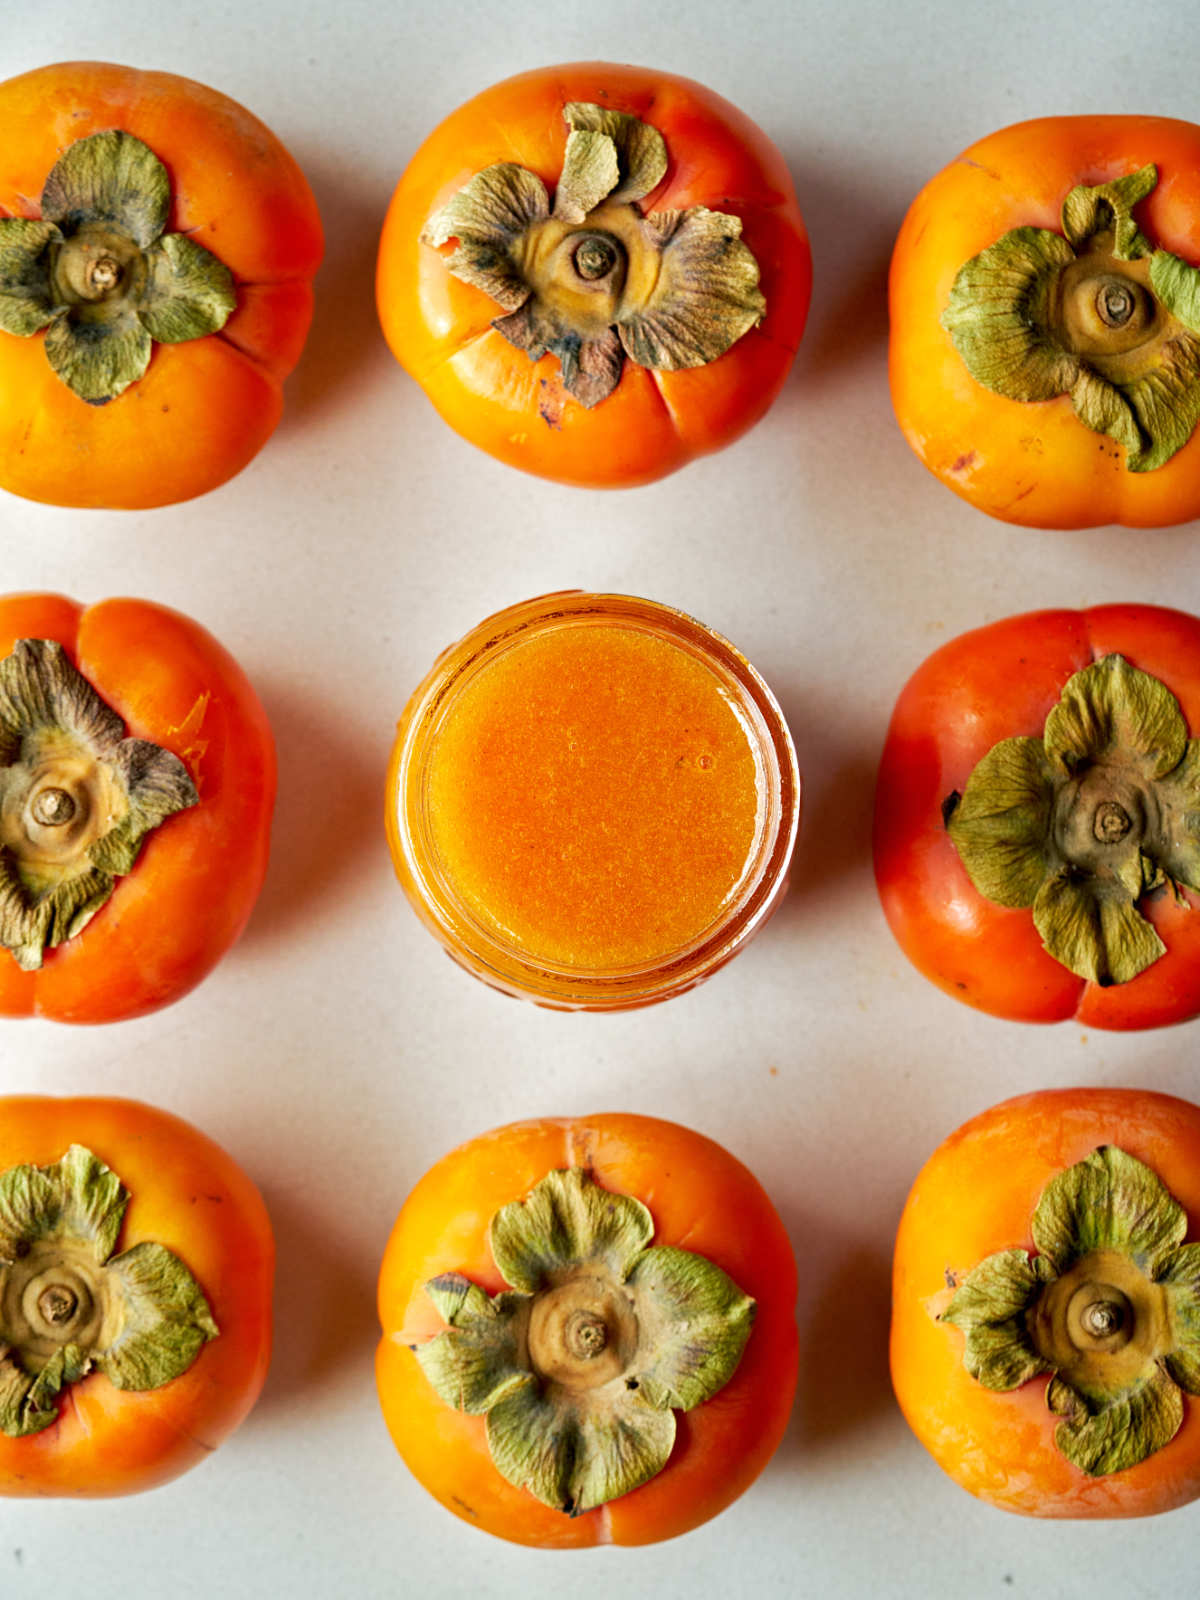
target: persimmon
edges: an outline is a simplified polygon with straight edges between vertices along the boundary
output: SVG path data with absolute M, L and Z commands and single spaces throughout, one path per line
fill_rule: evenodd
M 276 782 L 274 742 L 262 705 L 238 664 L 203 627 L 178 613 L 146 601 L 114 598 L 89 607 L 55 594 L 17 594 L 0 600 L 0 1015 L 48 1017 L 67 1022 L 104 1022 L 141 1015 L 179 998 L 204 977 L 237 938 L 255 903 L 266 870 Z
M 1035 526 L 1070 529 L 1110 522 L 1147 527 L 1186 522 L 1200 511 L 1200 164 L 1200 126 L 1160 117 L 1084 115 L 1038 119 L 1006 128 L 972 145 L 926 185 L 908 212 L 896 243 L 890 277 L 892 398 L 900 425 L 918 458 L 949 488 L 992 517 Z
M 1034 1022 L 1077 1021 L 1087 1026 L 1131 1030 L 1179 1022 L 1200 1013 L 1200 713 L 1200 618 L 1145 605 L 1107 605 L 1080 611 L 1044 611 L 1005 619 L 952 640 L 927 659 L 905 687 L 894 710 L 877 778 L 874 869 L 884 910 L 901 947 L 921 972 L 959 1000 L 1005 1018 Z
M 900 1222 L 895 1254 L 891 1363 L 896 1396 L 914 1432 L 944 1470 L 971 1493 L 1003 1509 L 1043 1517 L 1133 1517 L 1169 1510 L 1200 1495 L 1200 1332 L 1195 1310 L 1200 1287 L 1200 1106 L 1145 1090 L 1084 1088 L 1038 1092 L 1007 1101 L 972 1119 L 937 1148 L 916 1179 Z
M 253 1183 L 222 1149 L 183 1120 L 145 1104 L 117 1099 L 0 1098 L 0 1495 L 109 1497 L 151 1489 L 199 1463 L 241 1423 L 261 1391 L 270 1358 L 274 1244 L 268 1215 Z
M 803 330 L 811 289 L 811 255 L 786 164 L 766 136 L 737 109 L 695 82 L 643 68 L 586 62 L 528 72 L 492 87 L 459 108 L 434 131 L 413 157 L 392 198 L 380 244 L 376 293 L 383 330 L 394 353 L 452 428 L 499 459 L 545 478 L 596 487 L 644 484 L 732 441 L 765 413 L 787 375 Z
M 146 508 L 180 501 L 217 487 L 243 468 L 265 443 L 281 417 L 283 381 L 299 359 L 312 315 L 312 281 L 324 249 L 317 207 L 303 174 L 279 141 L 259 120 L 226 96 L 180 76 L 82 61 L 44 67 L 0 84 L 0 486 L 30 499 L 77 507 Z
M 679 1125 L 639 1116 L 609 1114 L 516 1123 L 472 1140 L 435 1164 L 406 1200 L 386 1247 L 379 1284 L 378 1386 L 384 1416 L 397 1448 L 419 1481 L 447 1508 L 474 1526 L 520 1544 L 552 1547 L 647 1543 L 681 1534 L 714 1516 L 745 1490 L 771 1457 L 788 1419 L 797 1375 L 796 1270 L 787 1235 L 767 1196 L 747 1169 L 719 1145 Z

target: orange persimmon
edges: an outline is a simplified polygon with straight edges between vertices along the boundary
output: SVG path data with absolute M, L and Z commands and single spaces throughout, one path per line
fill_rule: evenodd
M 1031 526 L 1069 528 L 1115 522 L 1139 527 L 1181 523 L 1200 515 L 1200 435 L 1192 430 L 1200 398 L 1200 316 L 1195 309 L 1200 259 L 1200 126 L 1160 117 L 1084 115 L 1038 119 L 1003 129 L 971 146 L 926 185 L 911 206 L 895 246 L 890 279 L 890 380 L 897 420 L 918 458 L 951 490 L 994 517 Z
M 259 1396 L 271 1354 L 274 1243 L 269 1218 L 254 1183 L 221 1148 L 187 1122 L 145 1104 L 120 1099 L 11 1097 L 0 1100 L 0 1183 L 20 1169 L 41 1169 L 31 1185 L 6 1185 L 0 1319 L 0 1495 L 98 1497 L 135 1493 L 163 1483 L 202 1461 L 240 1424 Z M 56 1198 L 62 1209 L 51 1223 L 45 1210 L 30 1222 L 21 1209 L 38 1190 Z M 69 1361 L 87 1357 L 86 1373 L 45 1382 L 64 1349 Z M 156 1347 L 157 1318 L 167 1321 L 166 1353 Z M 40 1374 L 43 1391 L 31 1395 L 30 1382 Z
M 439 1161 L 416 1186 L 399 1215 L 381 1263 L 377 1379 L 384 1416 L 397 1448 L 419 1481 L 445 1506 L 469 1523 L 513 1542 L 549 1547 L 650 1543 L 686 1532 L 725 1509 L 754 1480 L 778 1445 L 789 1415 L 797 1375 L 796 1268 L 787 1235 L 769 1200 L 748 1170 L 718 1144 L 681 1126 L 632 1114 L 519 1122 L 474 1139 Z M 527 1328 L 528 1370 L 518 1371 L 502 1351 L 488 1379 L 495 1394 L 465 1393 L 453 1371 L 453 1341 L 488 1337 L 511 1316 Z M 619 1419 L 620 1462 L 604 1462 L 617 1478 L 636 1462 L 635 1487 L 606 1499 L 595 1487 L 604 1474 L 589 1458 L 589 1405 Z M 722 1379 L 672 1424 L 682 1366 L 709 1377 L 710 1362 Z M 670 1315 L 694 1290 L 681 1287 L 684 1268 L 706 1306 L 695 1306 L 687 1323 L 686 1354 L 671 1348 Z M 551 1426 L 541 1460 L 521 1459 L 522 1429 Z M 741 1330 L 719 1357 L 702 1348 L 725 1315 Z M 553 1216 L 556 1260 L 522 1230 Z M 640 1295 L 666 1293 L 651 1322 Z M 548 1331 L 561 1311 L 567 1335 L 556 1347 Z M 560 1402 L 572 1416 L 561 1428 L 553 1420 Z M 506 1446 L 500 1412 L 517 1442 Z M 654 1437 L 642 1455 L 643 1428 Z
M 1172 1509 L 1200 1496 L 1200 1430 L 1194 1308 L 1200 1251 L 1200 1107 L 1145 1090 L 1084 1088 L 1031 1093 L 995 1106 L 965 1124 L 935 1151 L 916 1179 L 901 1218 L 895 1250 L 891 1367 L 896 1396 L 911 1428 L 945 1472 L 971 1493 L 1006 1510 L 1042 1517 L 1094 1518 L 1143 1516 Z
M 239 665 L 203 627 L 180 614 L 147 601 L 114 598 L 89 607 L 52 593 L 0 596 L 0 678 L 5 688 L 0 747 L 6 782 L 0 948 L 0 1015 L 48 1017 L 67 1022 L 102 1022 L 137 1016 L 174 1001 L 201 980 L 237 938 L 255 903 L 266 869 L 276 783 L 274 743 L 264 710 Z M 61 717 L 47 711 L 52 695 L 62 696 Z
M 509 464 L 558 481 L 597 487 L 644 484 L 730 442 L 764 414 L 786 377 L 802 334 L 811 290 L 811 254 L 789 174 L 780 153 L 749 119 L 711 91 L 685 79 L 632 66 L 586 63 L 535 70 L 495 85 L 453 112 L 419 148 L 395 191 L 382 232 L 377 279 L 378 308 L 387 342 L 447 422 L 464 437 Z
M 0 320 L 0 486 L 31 499 L 79 507 L 144 508 L 180 501 L 217 487 L 243 468 L 266 441 L 282 414 L 282 382 L 299 359 L 312 315 L 312 283 L 324 246 L 313 194 L 294 160 L 264 124 L 225 95 L 176 75 L 84 61 L 44 67 L 0 84 L 0 238 L 10 279 Z M 99 320 L 121 335 L 98 368 L 87 363 Z M 78 349 L 71 346 L 75 324 L 87 325 Z M 12 252 L 20 250 L 25 265 L 17 274 Z
M 1200 1014 L 1200 840 L 1187 820 L 1197 809 L 1195 758 L 1200 736 L 1200 618 L 1147 605 L 1106 605 L 1082 611 L 1042 611 L 1004 619 L 951 640 L 923 662 L 900 694 L 891 720 L 877 778 L 874 842 L 875 873 L 883 908 L 898 942 L 917 969 L 954 997 L 998 1016 L 1027 1022 L 1077 1021 L 1086 1026 L 1125 1030 L 1168 1025 Z

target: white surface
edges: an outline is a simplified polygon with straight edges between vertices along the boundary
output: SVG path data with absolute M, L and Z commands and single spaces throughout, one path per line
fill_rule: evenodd
M 1068 6 L 781 0 L 564 6 L 229 0 L 186 10 L 168 0 L 45 0 L 8 9 L 0 36 L 0 78 L 54 60 L 95 57 L 178 71 L 221 88 L 257 112 L 289 146 L 313 182 L 329 234 L 315 327 L 277 435 L 243 475 L 204 500 L 145 514 L 80 514 L 0 498 L 3 587 L 144 595 L 193 613 L 234 651 L 260 690 L 277 733 L 282 778 L 272 866 L 262 900 L 243 942 L 196 993 L 151 1019 L 101 1030 L 0 1023 L 0 1091 L 107 1092 L 146 1098 L 187 1116 L 223 1143 L 263 1187 L 279 1237 L 277 1354 L 263 1402 L 214 1459 L 150 1497 L 106 1504 L 0 1502 L 0 1595 L 42 1597 L 84 1584 L 91 1600 L 251 1596 L 342 1597 L 585 1594 L 619 1583 L 625 1596 L 1173 1596 L 1193 1593 L 1200 1505 L 1142 1524 L 1031 1524 L 978 1505 L 942 1476 L 909 1434 L 887 1386 L 885 1348 L 891 1235 L 908 1185 L 929 1150 L 966 1117 L 1007 1095 L 1047 1085 L 1132 1083 L 1197 1097 L 1196 1026 L 1126 1037 L 1006 1025 L 954 1004 L 909 969 L 879 913 L 868 860 L 872 777 L 893 698 L 925 653 L 956 632 L 1019 610 L 1135 598 L 1200 609 L 1196 531 L 1041 533 L 992 524 L 947 492 L 913 460 L 893 421 L 886 387 L 884 273 L 901 214 L 925 179 L 977 136 L 1030 115 L 1097 110 L 1196 116 L 1194 29 L 1185 6 L 1095 3 L 1085 23 Z M 719 1137 L 756 1170 L 788 1224 L 801 1259 L 802 1382 L 790 1435 L 761 1481 L 721 1519 L 681 1541 L 641 1550 L 545 1555 L 487 1539 L 447 1515 L 408 1477 L 378 1418 L 372 1378 L 374 1272 L 395 1211 L 424 1168 L 463 1138 L 516 1117 L 605 1108 L 669 1116 Z M 762 123 L 789 158 L 814 244 L 817 296 L 795 375 L 769 417 L 745 441 L 649 489 L 612 496 L 557 488 L 498 465 L 451 434 L 387 353 L 373 316 L 372 271 L 377 230 L 394 182 L 421 137 L 470 93 L 524 67 L 582 58 L 633 59 L 707 81 Z M 708 986 L 650 1011 L 617 1017 L 561 1016 L 503 1000 L 457 971 L 417 923 L 393 880 L 380 822 L 382 773 L 400 705 L 441 647 L 501 604 L 566 585 L 635 591 L 684 607 L 729 635 L 765 673 L 789 714 L 808 788 L 792 895 L 762 938 Z

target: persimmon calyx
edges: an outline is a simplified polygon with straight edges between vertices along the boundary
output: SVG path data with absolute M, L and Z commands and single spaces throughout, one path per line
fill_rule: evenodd
M 1062 205 L 1062 234 L 1030 226 L 1013 229 L 960 268 L 941 320 L 973 378 L 992 391 L 1019 401 L 1049 400 L 1068 393 L 1080 421 L 1124 446 L 1127 470 L 1146 473 L 1163 465 L 1188 441 L 1200 417 L 1200 271 L 1169 252 L 1155 248 L 1137 227 L 1132 208 L 1155 189 L 1158 169 L 1152 164 L 1107 184 L 1071 189 Z
M 117 878 L 131 871 L 147 834 L 173 813 L 198 803 L 198 792 L 184 764 L 174 754 L 146 740 L 125 737 L 124 723 L 77 670 L 57 642 L 24 638 L 0 664 L 0 942 L 26 971 L 41 967 L 45 951 L 77 935 L 113 893 Z
M 751 1331 L 755 1305 L 720 1268 L 692 1251 L 651 1245 L 654 1221 L 640 1200 L 604 1189 L 579 1167 L 550 1172 L 523 1200 L 504 1207 L 492 1218 L 489 1238 L 496 1265 L 511 1288 L 492 1297 L 459 1273 L 444 1274 L 425 1285 L 448 1329 L 413 1349 L 427 1378 L 447 1405 L 485 1417 L 491 1458 L 505 1479 L 567 1515 L 578 1515 L 630 1491 L 656 1474 L 668 1460 L 676 1432 L 673 1409 L 689 1410 L 712 1397 L 732 1377 Z
M 204 1343 L 219 1335 L 203 1292 L 183 1260 L 159 1243 L 143 1242 L 114 1255 L 130 1194 L 113 1171 L 83 1146 L 71 1145 L 59 1161 L 46 1167 L 17 1166 L 0 1174 L 0 1431 L 13 1438 L 36 1433 L 58 1420 L 57 1397 L 65 1387 L 97 1369 L 119 1390 L 156 1390 L 189 1369 Z
M 1048 1373 L 1047 1407 L 1062 1419 L 1055 1431 L 1056 1448 L 1086 1475 L 1099 1476 L 1132 1467 L 1166 1445 L 1183 1423 L 1183 1391 L 1200 1396 L 1200 1245 L 1183 1243 L 1188 1224 L 1184 1212 L 1150 1168 L 1114 1146 L 1101 1146 L 1079 1163 L 1057 1174 L 1043 1189 L 1030 1225 L 1037 1255 L 1017 1248 L 993 1254 L 961 1276 L 952 1299 L 939 1318 L 963 1332 L 965 1369 L 985 1387 L 1004 1392 Z
M 1072 676 L 1047 718 L 1042 740 L 1020 737 L 1000 741 L 975 767 L 962 794 L 949 796 L 943 806 L 947 831 L 974 886 L 985 898 L 1005 907 L 1029 907 L 1047 952 L 1076 975 L 1104 986 L 1130 981 L 1160 957 L 1167 947 L 1137 906 L 1143 896 L 1170 885 L 1178 897 L 1182 885 L 1200 892 L 1200 742 L 1191 739 L 1177 700 L 1162 683 L 1113 653 Z
M 755 256 L 741 240 L 741 218 L 702 207 L 645 214 L 638 203 L 660 185 L 669 164 L 665 142 L 657 129 L 632 116 L 587 103 L 570 103 L 562 112 L 570 130 L 553 205 L 540 178 L 516 164 L 502 163 L 484 169 L 428 220 L 420 239 L 437 250 L 455 242 L 444 263 L 454 275 L 491 296 L 507 311 L 492 326 L 535 361 L 548 352 L 558 356 L 565 390 L 588 409 L 614 391 L 627 358 L 644 367 L 669 371 L 702 366 L 722 355 L 765 315 Z
M 48 176 L 41 197 L 41 219 L 0 218 L 0 329 L 23 337 L 45 331 L 45 351 L 55 373 L 84 401 L 101 406 L 116 397 L 147 371 L 154 342 L 177 343 L 208 335 L 221 329 L 238 302 L 231 272 L 211 252 L 184 233 L 164 233 L 172 199 L 167 171 L 149 147 L 128 132 L 109 129 L 70 144 Z

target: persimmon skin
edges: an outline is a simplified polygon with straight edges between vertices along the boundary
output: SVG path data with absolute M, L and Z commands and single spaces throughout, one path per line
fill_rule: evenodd
M 379 1313 L 384 1334 L 377 1349 L 376 1374 L 383 1415 L 397 1449 L 425 1489 L 463 1520 L 511 1542 L 547 1548 L 645 1544 L 681 1535 L 716 1515 L 746 1489 L 776 1450 L 789 1416 L 797 1377 L 796 1266 L 786 1232 L 770 1201 L 750 1172 L 720 1145 L 677 1124 L 632 1114 L 603 1114 L 585 1117 L 535 1120 L 502 1127 L 456 1148 L 428 1172 L 406 1200 L 386 1247 L 379 1282 Z M 678 1245 L 708 1257 L 758 1302 L 751 1338 L 730 1381 L 710 1400 L 677 1418 L 677 1443 L 661 1473 L 627 1495 L 572 1518 L 503 1479 L 488 1454 L 485 1418 L 454 1411 L 437 1396 L 408 1346 L 432 1337 L 444 1326 L 423 1285 L 441 1272 L 459 1271 L 493 1295 L 505 1287 L 487 1245 L 487 1225 L 500 1206 L 524 1197 L 548 1171 L 583 1164 L 602 1186 L 642 1199 L 654 1217 L 654 1245 Z
M 991 1253 L 1016 1248 L 1035 1251 L 1029 1226 L 1042 1190 L 1051 1178 L 1105 1143 L 1115 1145 L 1152 1168 L 1188 1215 L 1188 1241 L 1200 1239 L 1200 1106 L 1145 1090 L 1085 1088 L 1034 1092 L 1005 1102 L 970 1120 L 939 1147 L 918 1175 L 900 1221 L 894 1263 L 891 1369 L 895 1393 L 910 1427 L 942 1468 L 967 1491 L 1005 1510 L 1049 1518 L 1108 1518 L 1146 1516 L 1178 1507 L 1200 1496 L 1200 1404 L 1185 1394 L 1183 1426 L 1170 1442 L 1135 1467 L 1093 1478 L 1069 1462 L 1053 1444 L 1058 1421 L 1045 1404 L 1045 1376 L 1007 1392 L 990 1391 L 970 1377 L 962 1363 L 963 1336 L 934 1317 L 949 1297 L 948 1276 L 960 1277 Z
M 90 607 L 53 593 L 0 596 L 0 659 L 22 638 L 54 639 L 126 725 L 127 735 L 151 740 L 183 759 L 199 792 L 199 804 L 170 816 L 147 836 L 131 873 L 118 879 L 112 896 L 78 935 L 46 953 L 42 968 L 24 972 L 7 950 L 0 949 L 0 1016 L 40 1016 L 73 1023 L 109 1022 L 143 1015 L 181 997 L 204 977 L 239 936 L 259 893 L 266 870 L 276 787 L 276 760 L 272 733 L 259 699 L 238 664 L 202 626 L 165 607 L 135 599 L 111 599 Z
M 974 888 L 946 832 L 940 806 L 953 791 L 962 792 L 975 765 L 1000 740 L 1016 736 L 1039 738 L 1068 678 L 1105 654 L 1117 653 L 1165 684 L 1179 702 L 1191 738 L 1200 737 L 1200 619 L 1181 612 L 1145 605 L 1106 605 L 1085 610 L 1030 612 L 963 634 L 927 657 L 901 693 L 891 719 L 877 779 L 874 837 L 875 876 L 885 915 L 902 949 L 919 971 L 955 998 L 997 1016 L 1024 1022 L 1074 1021 L 1089 1027 L 1130 1031 L 1176 1023 L 1200 1014 L 1200 898 L 1187 889 L 1144 897 L 1138 905 L 1165 943 L 1167 952 L 1130 982 L 1105 987 L 1080 979 L 1045 951 L 1028 908 L 1006 909 L 987 900 Z
M 786 379 L 803 331 L 812 289 L 811 253 L 788 170 L 778 150 L 745 115 L 711 91 L 684 78 L 632 66 L 582 63 L 531 71 L 495 85 L 461 106 L 433 132 L 413 157 L 393 196 L 383 228 L 377 269 L 377 302 L 384 334 L 399 363 L 421 384 L 437 411 L 459 434 L 502 461 L 544 478 L 589 487 L 622 487 L 650 482 L 732 441 L 763 416 Z M 662 183 L 640 203 L 644 212 L 704 205 L 743 218 L 743 240 L 758 260 L 767 316 L 718 359 L 701 368 L 654 373 L 627 360 L 617 389 L 590 412 L 563 392 L 558 358 L 548 354 L 535 363 L 490 326 L 503 311 L 486 293 L 451 276 L 438 252 L 418 242 L 425 223 L 476 173 L 497 162 L 515 162 L 537 175 L 552 194 L 562 168 L 567 135 L 562 108 L 573 101 L 599 103 L 652 122 L 665 138 L 670 165 Z
M 1140 474 L 1127 471 L 1124 448 L 1080 422 L 1066 394 L 1046 401 L 1020 402 L 990 391 L 973 379 L 940 320 L 959 269 L 1011 229 L 1027 226 L 1061 233 L 1061 206 L 1071 187 L 1103 184 L 1154 162 L 1160 181 L 1135 214 L 1153 244 L 1200 266 L 1200 126 L 1155 116 L 1087 116 L 1042 118 L 1008 127 L 972 145 L 927 184 L 912 204 L 899 233 L 891 266 L 889 367 L 893 404 L 900 427 L 917 456 L 946 486 L 984 512 L 1003 521 L 1044 528 L 1079 528 L 1111 523 L 1154 528 L 1200 517 L 1200 431 L 1161 468 Z
M 183 231 L 211 251 L 234 273 L 239 305 L 219 333 L 173 346 L 155 343 L 146 375 L 102 407 L 87 404 L 56 376 L 45 357 L 43 332 L 24 339 L 0 330 L 0 486 L 32 500 L 73 507 L 142 509 L 183 501 L 218 487 L 246 466 L 277 426 L 282 410 L 282 382 L 299 359 L 312 316 L 312 284 L 324 247 L 316 203 L 299 167 L 271 132 L 244 108 L 216 91 L 182 77 L 93 62 L 46 66 L 0 84 L 0 125 L 6 131 L 0 165 L 0 216 L 37 217 L 44 182 L 63 151 L 76 140 L 110 129 L 126 130 L 147 144 L 168 170 L 173 197 L 165 231 Z
M 0 1433 L 0 1495 L 23 1497 L 112 1497 L 145 1491 L 170 1480 L 206 1458 L 246 1417 L 263 1387 L 271 1353 L 274 1238 L 265 1206 L 253 1182 L 219 1146 L 184 1120 L 145 1104 L 121 1099 L 16 1096 L 0 1099 L 0 1172 L 21 1164 L 43 1166 L 57 1162 L 73 1142 L 84 1146 L 113 1169 L 131 1195 L 117 1249 L 118 1253 L 142 1241 L 158 1242 L 179 1255 L 202 1288 L 220 1332 L 205 1344 L 189 1370 L 155 1391 L 118 1390 L 99 1371 L 68 1387 L 57 1422 L 40 1432 L 17 1439 Z

